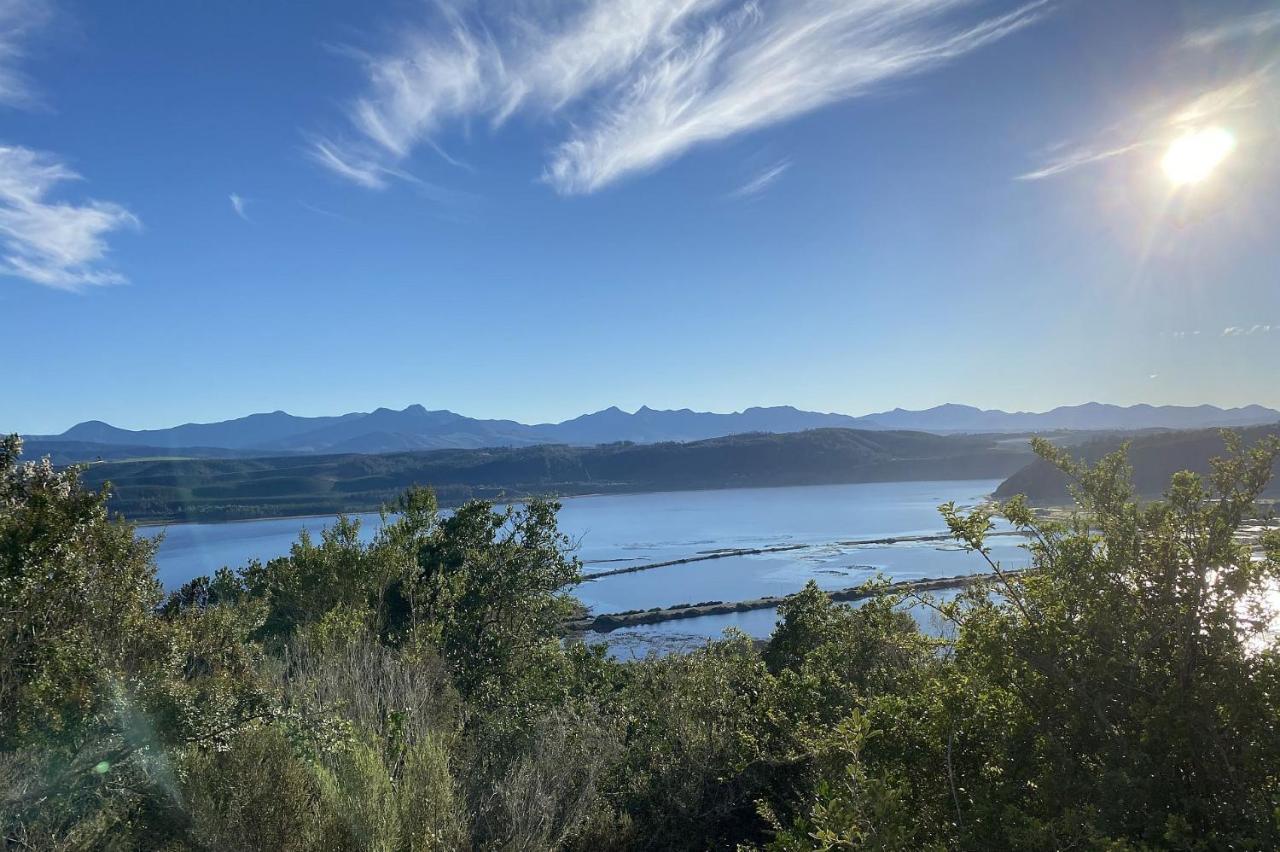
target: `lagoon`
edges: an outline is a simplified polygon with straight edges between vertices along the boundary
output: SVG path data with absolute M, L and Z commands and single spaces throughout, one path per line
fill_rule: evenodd
M 851 587 L 880 574 L 895 580 L 948 576 L 985 571 L 981 558 L 940 541 L 869 545 L 850 544 L 855 541 L 935 534 L 946 531 L 936 507 L 951 500 L 962 506 L 978 504 L 998 486 L 998 479 L 879 483 L 590 496 L 565 499 L 559 526 L 577 543 L 585 574 L 684 558 L 719 550 L 802 545 L 788 552 L 733 556 L 587 580 L 574 593 L 596 613 L 717 600 L 731 601 L 797 592 L 810 578 L 827 589 Z M 315 535 L 333 519 L 316 517 L 205 524 L 176 524 L 160 530 L 144 527 L 142 534 L 165 533 L 157 557 L 160 579 L 169 589 L 223 566 L 241 567 L 251 559 L 265 560 L 285 554 L 303 528 Z M 610 643 L 645 646 L 658 640 L 712 638 L 731 625 L 760 638 L 773 630 L 772 609 L 633 628 L 609 635 Z M 993 539 L 994 555 L 1012 568 L 1026 564 L 1026 556 L 1013 537 Z M 370 538 L 381 523 L 378 514 L 361 514 L 362 536 Z

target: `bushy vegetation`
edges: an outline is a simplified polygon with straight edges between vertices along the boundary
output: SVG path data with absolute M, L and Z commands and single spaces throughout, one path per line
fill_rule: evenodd
M 356 523 L 343 520 L 314 541 L 303 536 L 289 556 L 196 580 L 165 598 L 154 576 L 154 546 L 107 509 L 107 494 L 85 488 L 77 472 L 21 460 L 16 436 L 0 448 L 0 827 L 6 848 L 203 850 L 1146 849 L 1274 849 L 1280 845 L 1280 654 L 1267 629 L 1266 593 L 1280 583 L 1280 540 L 1257 560 L 1232 537 L 1269 478 L 1280 444 L 1234 442 L 1208 478 L 1178 473 L 1159 504 L 1135 503 L 1122 454 L 1083 469 L 1043 443 L 1036 449 L 1077 481 L 1080 513 L 1068 523 L 1042 523 L 1016 498 L 1000 512 L 1030 537 L 1033 570 L 1013 575 L 985 562 L 992 510 L 942 513 L 981 569 L 997 576 L 948 602 L 880 596 L 856 607 L 834 603 L 813 585 L 785 602 L 774 638 L 762 645 L 736 634 L 688 654 L 623 663 L 561 635 L 578 569 L 550 501 L 505 510 L 477 501 L 444 518 L 429 491 L 409 490 L 372 543 L 359 542 Z M 932 606 L 954 626 L 946 640 L 923 636 L 903 607 Z

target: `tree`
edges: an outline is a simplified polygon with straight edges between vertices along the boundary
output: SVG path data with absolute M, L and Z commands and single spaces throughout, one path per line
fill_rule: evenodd
M 75 467 L 56 471 L 47 460 L 20 463 L 21 440 L 11 435 L 0 443 L 0 826 L 8 837 L 26 837 L 36 830 L 54 838 L 75 831 L 109 830 L 112 821 L 101 814 L 127 812 L 144 804 L 151 788 L 168 783 L 171 750 L 188 744 L 213 744 L 265 710 L 253 677 L 257 657 L 241 620 L 226 612 L 203 618 L 189 612 L 167 621 L 156 616 L 162 593 L 154 571 L 155 540 L 135 535 L 134 526 L 106 512 L 107 491 L 86 491 Z
M 150 539 L 135 537 L 131 526 L 111 520 L 106 509 L 107 491 L 91 492 L 81 486 L 76 468 L 56 471 L 47 460 L 20 463 L 21 441 L 15 434 L 0 442 L 0 749 L 33 742 L 68 743 L 83 726 L 110 712 L 115 684 L 123 683 L 163 652 L 151 615 L 161 596 L 152 561 L 156 544 Z
M 1256 849 L 1280 847 L 1280 783 L 1274 769 L 1280 762 L 1280 661 L 1274 635 L 1264 632 L 1280 573 L 1280 541 L 1269 535 L 1256 559 L 1235 534 L 1252 514 L 1280 453 L 1280 442 L 1269 438 L 1246 449 L 1235 436 L 1227 436 L 1228 456 L 1215 462 L 1208 484 L 1189 472 L 1175 475 L 1163 500 L 1143 505 L 1134 498 L 1122 450 L 1087 468 L 1043 440 L 1034 449 L 1074 480 L 1077 510 L 1065 523 L 1042 520 L 1019 498 L 964 515 L 948 504 L 942 512 L 957 539 L 986 560 L 996 579 L 976 584 L 952 603 L 933 603 L 957 624 L 954 643 L 915 690 L 872 695 L 865 712 L 873 727 L 857 740 L 856 758 L 827 773 L 806 815 L 780 834 L 777 848 L 970 848 Z M 992 560 L 985 540 L 998 513 L 1028 537 L 1031 567 L 1016 573 Z
M 453 668 L 460 693 L 481 703 L 501 703 L 514 694 L 554 690 L 554 684 L 547 681 L 547 667 L 561 663 L 560 636 L 563 623 L 572 611 L 572 600 L 564 590 L 579 578 L 579 563 L 570 555 L 571 543 L 556 527 L 557 502 L 533 499 L 521 506 L 497 510 L 486 501 L 470 501 L 440 523 L 435 533 L 417 542 L 416 571 L 399 593 L 412 601 L 412 621 L 434 641 Z
M 1235 434 L 1225 434 L 1228 456 L 1215 461 L 1209 483 L 1189 472 L 1176 473 L 1163 500 L 1143 505 L 1134 498 L 1122 449 L 1088 469 L 1042 440 L 1034 448 L 1072 477 L 1079 510 L 1066 524 L 1040 522 L 1020 498 L 1003 505 L 1001 514 L 1029 536 L 1034 569 L 1019 576 L 1003 574 L 991 590 L 976 590 L 956 612 L 960 624 L 954 676 L 982 684 L 979 701 L 1003 712 L 971 714 L 994 724 L 976 732 L 975 750 L 989 752 L 982 773 L 999 760 L 999 783 L 967 784 L 977 817 L 968 821 L 971 832 L 1001 831 L 1025 844 L 1104 838 L 1191 849 L 1200 844 L 1273 847 L 1280 841 L 1276 823 L 1277 783 L 1272 768 L 1280 762 L 1280 733 L 1275 726 L 1280 669 L 1274 638 L 1260 632 L 1259 613 L 1280 575 L 1274 536 L 1267 557 L 1256 559 L 1235 537 L 1271 476 L 1280 445 L 1273 437 L 1246 449 Z M 983 510 L 962 518 L 949 509 L 945 516 L 960 539 L 983 556 L 991 517 Z

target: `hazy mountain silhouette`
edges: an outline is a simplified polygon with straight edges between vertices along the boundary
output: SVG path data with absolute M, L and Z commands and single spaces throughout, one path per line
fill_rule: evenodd
M 1189 429 L 1230 426 L 1239 427 L 1273 423 L 1280 419 L 1280 412 L 1256 405 L 1239 408 L 1223 409 L 1209 405 L 1193 406 L 1153 406 L 1145 404 L 1119 406 L 1091 402 L 1075 406 L 1063 406 L 1041 413 L 985 410 L 963 405 L 947 404 L 921 411 L 896 410 L 859 417 L 859 428 L 889 428 L 941 432 L 1022 432 L 1070 429 L 1084 430 Z
M 298 417 L 278 410 L 214 423 L 190 423 L 166 429 L 125 430 L 100 421 L 81 422 L 60 435 L 32 436 L 34 450 L 74 442 L 87 459 L 97 447 L 139 447 L 150 451 L 198 448 L 268 453 L 374 453 L 447 448 L 516 447 L 552 443 L 586 446 L 623 441 L 639 443 L 684 442 L 754 432 L 787 433 L 819 428 L 910 430 L 938 433 L 1008 433 L 1065 430 L 1199 429 L 1220 426 L 1250 426 L 1280 422 L 1280 412 L 1255 405 L 1227 410 L 1211 406 L 1123 406 L 1089 403 L 1040 413 L 987 410 L 952 403 L 920 411 L 898 409 L 859 417 L 807 411 L 788 406 L 756 407 L 729 414 L 642 407 L 632 414 L 613 407 L 557 423 L 528 425 L 509 420 L 474 419 L 445 410 L 429 410 L 420 405 L 325 417 Z
M 334 417 L 297 417 L 282 411 L 260 413 L 225 421 L 204 424 L 190 423 L 166 429 L 140 430 L 124 430 L 96 420 L 77 424 L 58 436 L 42 436 L 46 439 L 72 440 L 117 445 L 121 444 L 166 447 L 216 447 L 236 449 L 249 448 L 258 449 L 299 434 L 344 421 L 365 418 L 371 415 L 355 413 Z

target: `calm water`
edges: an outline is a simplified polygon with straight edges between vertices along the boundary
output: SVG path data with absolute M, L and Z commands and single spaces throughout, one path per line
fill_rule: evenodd
M 980 558 L 938 541 L 862 547 L 849 541 L 939 533 L 945 530 L 936 506 L 951 499 L 962 505 L 976 504 L 997 487 L 998 480 L 889 483 L 598 496 L 567 499 L 560 515 L 560 527 L 577 542 L 586 573 L 683 558 L 717 550 L 804 544 L 804 549 L 780 553 L 726 557 L 607 577 L 583 583 L 575 592 L 594 611 L 605 612 L 716 600 L 731 601 L 797 592 L 809 578 L 828 589 L 849 587 L 880 573 L 895 580 L 947 576 L 985 570 Z M 266 560 L 286 553 L 302 528 L 317 534 L 331 519 L 315 518 L 169 526 L 158 555 L 160 579 L 170 588 L 223 566 L 240 567 L 253 558 Z M 706 639 L 732 626 L 761 638 L 773 631 L 774 611 L 761 611 L 683 620 L 609 634 L 619 650 Z M 1012 567 L 1026 562 L 1015 538 L 995 538 L 995 555 Z M 361 515 L 364 537 L 371 537 L 380 523 L 377 514 Z

